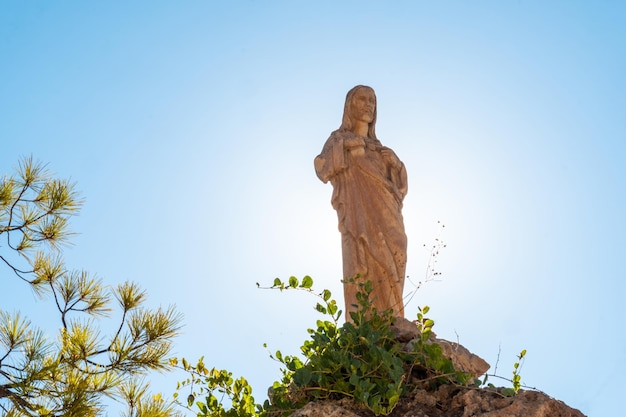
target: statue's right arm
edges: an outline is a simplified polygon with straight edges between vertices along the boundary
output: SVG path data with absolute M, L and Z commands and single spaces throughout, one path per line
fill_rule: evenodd
M 314 163 L 316 173 L 320 180 L 326 183 L 333 177 L 342 171 L 346 169 L 347 165 L 345 156 L 344 143 L 344 139 L 338 135 L 332 134 L 324 146 L 322 153 L 315 158 Z

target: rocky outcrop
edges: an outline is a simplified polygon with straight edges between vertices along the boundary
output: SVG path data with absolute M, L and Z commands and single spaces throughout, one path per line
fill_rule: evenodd
M 486 361 L 471 352 L 463 346 L 457 343 L 437 338 L 434 332 L 431 332 L 429 342 L 437 344 L 442 348 L 443 355 L 452 361 L 453 366 L 457 370 L 468 373 L 477 378 L 484 374 L 488 370 L 490 366 Z M 392 328 L 396 336 L 396 339 L 407 344 L 407 350 L 412 350 L 412 344 L 414 340 L 420 337 L 419 329 L 416 323 L 403 318 L 397 318 Z
M 553 399 L 541 392 L 521 390 L 513 397 L 504 397 L 496 391 L 489 389 L 478 389 L 448 385 L 444 385 L 433 391 L 418 389 L 400 400 L 390 417 L 586 417 L 579 411 L 569 407 L 560 401 Z M 373 413 L 349 399 L 344 399 L 333 401 L 329 400 L 309 403 L 294 413 L 291 417 L 373 417 Z
M 521 390 L 514 396 L 505 396 L 496 389 L 486 388 L 467 387 L 450 384 L 446 384 L 430 389 L 417 387 L 407 395 L 403 395 L 390 415 L 392 417 L 585 417 L 581 412 L 539 391 Z M 349 398 L 310 402 L 294 413 L 291 417 L 374 417 L 374 413 Z M 438 338 L 432 332 L 428 343 L 435 343 L 441 346 L 443 354 L 452 361 L 455 369 L 472 374 L 476 378 L 484 374 L 490 368 L 488 363 L 459 344 Z M 413 341 L 420 336 L 418 324 L 405 319 L 397 319 L 392 327 L 398 341 L 406 344 L 407 350 L 411 350 Z

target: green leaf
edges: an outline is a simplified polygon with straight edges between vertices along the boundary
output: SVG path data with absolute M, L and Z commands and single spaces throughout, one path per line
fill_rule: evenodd
M 295 288 L 298 287 L 299 283 L 297 278 L 295 276 L 291 276 L 289 279 L 289 285 L 291 288 Z
M 501 394 L 505 396 L 506 397 L 510 397 L 515 396 L 516 393 L 514 389 L 512 388 L 504 388 L 503 390 L 502 388 Z
M 337 303 L 330 303 L 328 306 L 328 313 L 331 315 L 335 315 L 338 309 L 338 306 L 335 304 Z
M 294 381 L 297 385 L 301 386 L 305 386 L 309 384 L 311 382 L 312 374 L 311 368 L 307 366 L 307 367 L 300 368 L 294 375 Z
M 313 285 L 313 279 L 309 276 L 308 275 L 303 278 L 301 285 L 302 288 L 306 288 L 308 289 L 312 287 Z

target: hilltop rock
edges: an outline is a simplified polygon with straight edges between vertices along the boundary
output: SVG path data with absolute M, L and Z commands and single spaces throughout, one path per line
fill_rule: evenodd
M 466 387 L 450 384 L 445 384 L 432 389 L 426 389 L 422 386 L 416 388 L 407 395 L 403 395 L 389 417 L 585 417 L 581 412 L 539 391 L 527 390 L 520 390 L 515 396 L 509 397 L 502 395 L 497 389 Z M 341 399 L 310 402 L 294 413 L 291 417 L 374 417 L 374 413 L 351 399 L 343 398 Z M 438 344 L 442 349 L 442 353 L 452 361 L 455 369 L 472 374 L 476 378 L 484 374 L 490 368 L 488 363 L 459 344 L 438 338 L 431 332 L 429 342 Z M 406 344 L 407 350 L 411 350 L 413 341 L 421 336 L 416 323 L 402 318 L 397 318 L 392 328 L 398 341 Z
M 422 389 L 417 389 L 410 394 L 400 400 L 390 417 L 586 417 L 579 411 L 569 407 L 562 402 L 554 399 L 541 392 L 535 391 L 520 390 L 515 397 L 505 397 L 491 389 L 483 389 L 467 388 L 449 385 L 444 385 L 432 392 Z M 291 417 L 374 417 L 373 413 L 349 399 L 329 400 L 309 403 L 294 413 Z
M 457 370 L 468 373 L 477 378 L 482 375 L 489 369 L 490 365 L 484 360 L 471 352 L 463 346 L 457 343 L 437 338 L 435 333 L 431 332 L 429 342 L 437 344 L 442 348 L 443 355 L 452 361 L 453 366 Z M 419 329 L 416 323 L 403 318 L 397 318 L 392 328 L 398 341 L 407 343 L 407 350 L 411 350 L 413 341 L 420 337 Z

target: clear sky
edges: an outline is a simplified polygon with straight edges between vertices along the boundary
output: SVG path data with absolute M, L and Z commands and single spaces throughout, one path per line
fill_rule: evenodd
M 345 93 L 356 84 L 372 85 L 378 95 L 378 138 L 397 153 L 409 172 L 409 191 L 403 211 L 409 243 L 407 294 L 425 276 L 429 246 L 440 233 L 438 220 L 446 225 L 441 237 L 447 244 L 437 260 L 442 281 L 425 284 L 406 307 L 406 317 L 413 319 L 420 305 L 430 305 L 438 336 L 459 342 L 495 366 L 500 348 L 499 374 L 510 377 L 516 354 L 527 348 L 521 382 L 542 390 L 591 416 L 617 416 L 623 409 L 623 379 L 626 374 L 624 320 L 626 237 L 626 153 L 624 147 L 626 124 L 626 6 L 621 1 L 510 1 L 290 1 L 1 2 L 0 16 L 0 174 L 11 173 L 21 157 L 33 155 L 60 176 L 74 179 L 87 203 L 72 227 L 78 234 L 65 254 L 68 266 L 95 272 L 111 285 L 128 279 L 138 281 L 149 293 L 151 306 L 175 304 L 185 316 L 184 334 L 176 341 L 175 354 L 193 360 L 204 354 L 206 365 L 228 369 L 251 380 L 258 401 L 264 400 L 267 386 L 280 377 L 278 364 L 269 359 L 262 343 L 294 355 L 317 318 L 312 297 L 256 289 L 256 282 L 270 284 L 277 277 L 312 275 L 318 289 L 329 288 L 341 300 L 341 254 L 336 215 L 330 204 L 331 186 L 318 181 L 312 163 L 330 133 L 340 125 Z M 1 308 L 49 316 L 50 300 L 38 301 L 28 288 L 4 269 L 0 297 Z M 169 374 L 154 379 L 155 388 L 169 395 L 182 375 Z

